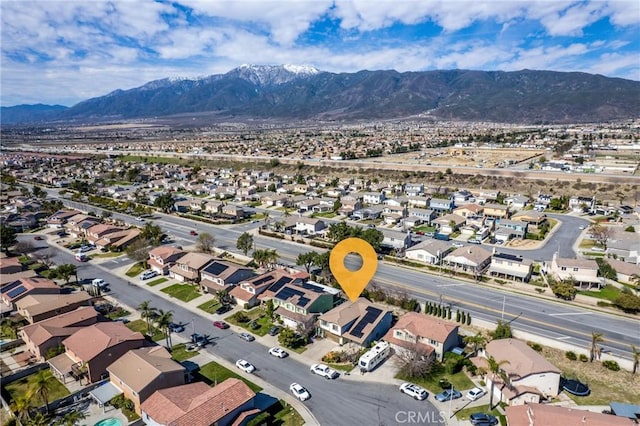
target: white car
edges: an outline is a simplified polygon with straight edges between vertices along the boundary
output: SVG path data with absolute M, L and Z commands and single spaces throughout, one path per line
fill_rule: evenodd
M 157 272 L 153 270 L 147 270 L 143 272 L 142 272 L 139 277 L 140 280 L 146 280 L 154 277 L 157 276 Z
M 255 371 L 255 366 L 252 365 L 252 364 L 245 360 L 241 359 L 240 358 L 237 362 L 236 360 L 236 366 L 243 371 L 247 373 L 251 373 Z
M 453 242 L 452 245 L 454 247 L 461 248 L 459 247 L 464 247 L 464 244 L 459 242 Z
M 469 390 L 465 396 L 468 400 L 474 401 L 480 398 L 488 392 L 482 388 L 476 387 L 470 390 Z
M 288 353 L 284 350 L 281 348 L 277 347 L 273 347 L 269 349 L 269 354 L 276 357 L 280 358 L 284 358 L 288 356 Z
M 318 375 L 322 376 L 328 379 L 334 379 L 338 377 L 338 373 L 334 370 L 323 364 L 313 364 L 310 369 L 311 372 Z
M 400 385 L 400 391 L 405 394 L 410 396 L 417 400 L 425 400 L 428 396 L 427 391 L 423 388 L 417 385 L 407 382 Z
M 293 395 L 298 399 L 301 401 L 305 401 L 309 399 L 311 397 L 309 393 L 304 387 L 297 383 L 292 383 L 290 386 L 290 390 Z

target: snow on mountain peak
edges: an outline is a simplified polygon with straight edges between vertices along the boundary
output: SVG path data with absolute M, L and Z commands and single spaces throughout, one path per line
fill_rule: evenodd
M 289 65 L 266 65 L 244 64 L 230 72 L 241 78 L 249 81 L 255 84 L 262 85 L 276 85 L 283 84 L 296 79 L 318 74 L 319 72 L 316 68 L 309 66 Z

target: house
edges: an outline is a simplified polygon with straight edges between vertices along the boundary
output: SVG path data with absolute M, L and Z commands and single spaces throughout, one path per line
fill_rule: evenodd
M 535 210 L 526 210 L 515 213 L 511 218 L 513 220 L 521 221 L 532 225 L 539 226 L 547 220 L 547 216 L 544 212 Z
M 15 303 L 21 299 L 30 295 L 53 294 L 60 294 L 62 289 L 53 281 L 47 278 L 35 277 L 31 278 L 22 278 L 5 285 L 0 288 L 0 299 L 3 303 L 5 308 L 9 311 L 16 309 Z
M 430 197 L 424 196 L 410 196 L 408 197 L 407 198 L 407 203 L 409 207 L 420 208 L 425 208 L 429 207 Z
M 169 274 L 170 269 L 181 257 L 185 255 L 184 251 L 171 246 L 159 246 L 150 250 L 148 264 L 150 269 L 161 275 L 165 275 Z
M 80 212 L 75 210 L 59 210 L 48 218 L 46 222 L 47 222 L 47 227 L 52 228 L 62 228 L 65 223 L 67 223 L 68 219 L 75 216 L 80 214 Z
M 123 393 L 125 397 L 133 401 L 136 413 L 141 416 L 140 405 L 157 390 L 186 384 L 186 368 L 172 359 L 170 354 L 164 346 L 153 346 L 130 350 L 107 367 L 111 383 Z
M 587 259 L 576 259 L 560 258 L 556 252 L 553 256 L 547 272 L 557 280 L 569 280 L 573 279 L 577 285 L 591 287 L 595 286 L 599 288 L 604 284 L 603 278 L 598 276 L 599 267 L 595 260 Z
M 533 269 L 533 261 L 529 259 L 524 258 L 520 255 L 516 255 L 505 253 L 497 253 L 494 248 L 494 251 L 491 257 L 491 263 L 489 267 L 489 272 L 491 276 L 515 280 L 519 280 L 523 282 L 528 282 L 531 276 Z
M 431 225 L 432 220 L 435 219 L 436 215 L 435 211 L 430 209 L 418 208 L 408 208 L 408 214 L 409 218 L 413 217 L 418 218 L 421 222 L 426 224 Z
M 484 216 L 487 218 L 501 219 L 505 219 L 509 217 L 509 206 L 500 204 L 495 204 L 484 204 Z
M 444 359 L 444 353 L 457 346 L 460 342 L 460 338 L 458 334 L 458 325 L 453 322 L 415 312 L 410 312 L 401 316 L 396 323 L 387 333 L 384 338 L 397 351 L 414 351 L 420 356 L 441 361 Z
M 236 219 L 240 219 L 244 217 L 244 212 L 243 207 L 232 204 L 227 204 L 222 207 L 221 214 L 229 217 L 235 220 Z
M 372 206 L 353 211 L 352 216 L 351 214 L 352 219 L 356 220 L 361 219 L 365 219 L 374 220 L 379 218 L 383 212 L 384 206 L 379 205 Z
M 528 205 L 530 200 L 528 196 L 518 195 L 509 196 L 504 199 L 504 202 L 514 210 L 522 210 Z
M 223 203 L 219 201 L 215 200 L 208 200 L 204 205 L 204 211 L 210 215 L 215 216 L 221 213 L 222 211 Z
M 132 331 L 121 322 L 99 322 L 90 326 L 84 327 L 74 333 L 62 342 L 65 348 L 64 353 L 48 360 L 50 366 L 54 375 L 64 382 L 69 375 L 77 380 L 85 379 L 89 383 L 93 383 L 106 377 L 107 373 L 107 367 L 116 359 L 124 355 L 127 351 L 145 346 L 146 340 L 141 333 Z
M 175 279 L 182 282 L 188 281 L 193 282 L 200 282 L 200 271 L 215 258 L 205 253 L 188 252 L 178 259 L 174 265 L 170 269 L 170 276 Z
M 392 311 L 378 305 L 376 305 L 364 298 L 359 298 L 355 302 L 347 301 L 337 306 L 319 317 L 319 334 L 337 341 L 341 345 L 349 342 L 353 342 L 364 347 L 369 347 L 372 342 L 380 340 L 391 327 L 392 317 Z
M 459 191 L 458 191 L 453 194 L 453 200 L 455 205 L 457 206 L 466 204 L 472 200 L 473 198 L 473 194 L 469 191 L 464 189 Z
M 274 294 L 272 298 L 276 314 L 282 319 L 284 325 L 297 330 L 301 327 L 306 332 L 310 332 L 313 328 L 317 316 L 328 311 L 334 307 L 334 298 L 338 291 L 312 282 L 308 282 L 298 285 L 285 283 L 279 288 L 277 288 L 278 283 L 276 282 L 269 288 L 269 292 Z
M 404 187 L 404 191 L 407 196 L 411 197 L 415 197 L 424 194 L 424 184 L 422 183 L 406 183 Z
M 295 227 L 296 231 L 301 234 L 314 235 L 319 234 L 327 228 L 326 223 L 321 219 L 305 217 L 306 216 L 301 216 L 296 218 L 296 223 Z
M 97 245 L 96 242 L 104 238 L 109 234 L 121 231 L 124 229 L 122 228 L 107 224 L 100 224 L 100 223 L 90 227 L 86 233 L 86 237 L 88 241 Z
M 431 198 L 429 202 L 429 208 L 439 213 L 450 213 L 454 207 L 454 203 L 452 198 Z
M 433 220 L 432 224 L 439 226 L 439 233 L 447 235 L 456 232 L 462 226 L 463 226 L 466 220 L 465 218 L 456 214 L 446 214 L 442 216 Z
M 406 258 L 434 265 L 438 265 L 448 253 L 454 250 L 454 247 L 450 243 L 443 241 L 432 239 L 427 239 L 407 249 L 405 253 Z
M 217 426 L 242 425 L 253 416 L 257 415 L 261 411 L 255 408 L 254 398 L 256 394 L 242 381 L 235 378 L 229 378 L 211 388 L 203 382 L 199 382 L 157 390 L 146 400 L 141 405 L 142 419 L 145 424 L 151 426 Z
M 229 295 L 233 298 L 238 306 L 245 306 L 249 308 L 259 304 L 259 297 L 272 286 L 275 288 L 281 287 L 287 284 L 302 284 L 302 280 L 279 269 L 276 269 L 243 281 L 242 281 L 230 291 Z
M 25 343 L 27 349 L 38 361 L 44 361 L 46 357 L 49 357 L 48 351 L 62 346 L 62 342 L 68 337 L 82 328 L 97 323 L 99 315 L 97 311 L 92 307 L 81 307 L 77 309 L 22 327 L 17 334 Z
M 465 247 L 459 247 L 445 257 L 444 260 L 445 264 L 455 269 L 472 274 L 475 276 L 481 275 L 489 265 L 491 262 L 492 253 L 480 247 L 474 246 L 475 247 L 467 246 Z
M 409 247 L 412 242 L 411 237 L 409 232 L 405 232 L 397 231 L 386 228 L 381 228 L 380 230 L 383 235 L 383 239 L 381 243 L 381 247 L 385 247 L 392 250 L 401 251 Z
M 505 408 L 508 426 L 564 425 L 569 426 L 575 425 L 590 426 L 632 426 L 636 424 L 633 420 L 593 411 L 584 410 L 579 407 L 566 407 L 547 404 L 532 403 L 528 403 L 523 405 L 510 405 Z
M 239 282 L 246 280 L 254 276 L 252 269 L 243 267 L 226 261 L 214 260 L 206 265 L 200 272 L 200 288 L 205 293 L 209 293 L 216 294 L 217 291 L 228 290 Z
M 461 206 L 454 209 L 453 212 L 455 214 L 463 217 L 463 218 L 479 216 L 482 216 L 484 212 L 484 207 L 480 205 L 476 204 L 466 204 Z
M 382 192 L 364 192 L 360 195 L 362 195 L 362 199 L 365 204 L 375 205 L 382 204 L 383 202 L 386 198 L 385 193 L 381 191 Z
M 611 258 L 607 258 L 606 261 L 616 272 L 617 277 L 617 281 L 625 283 L 633 283 L 633 275 L 640 276 L 640 265 L 627 262 Z
M 499 374 L 494 376 L 488 373 L 486 379 L 489 388 L 492 380 L 494 384 L 494 397 L 499 401 L 512 405 L 521 405 L 527 403 L 538 403 L 543 398 L 556 397 L 560 391 L 560 381 L 561 371 L 523 341 L 511 338 L 494 340 L 487 344 L 483 352 L 483 357 L 472 358 L 472 362 L 479 367 L 486 369 L 487 364 L 486 359 L 492 357 L 499 362 L 505 360 L 510 361 L 501 366 L 509 382 L 505 384 Z
M 626 232 L 614 232 L 613 238 L 610 238 L 607 244 L 606 254 L 611 257 L 616 256 L 617 258 L 626 262 L 638 264 L 640 263 L 640 239 L 637 232 Z M 639 229 L 640 227 L 635 228 Z
M 8 257 L 4 256 L 0 258 L 0 274 L 5 275 L 9 274 L 13 274 L 21 272 L 24 270 L 23 266 L 20 262 L 19 257 Z
M 84 291 L 65 294 L 39 294 L 29 295 L 15 302 L 17 312 L 26 320 L 31 324 L 68 312 L 75 310 L 79 307 L 84 306 L 91 306 L 93 297 Z
M 574 196 L 569 199 L 568 205 L 571 210 L 575 212 L 591 211 L 595 211 L 596 201 L 595 197 L 590 197 Z
M 100 223 L 100 219 L 90 216 L 83 214 L 78 214 L 71 217 L 67 221 L 63 226 L 68 234 L 76 238 L 81 238 L 85 237 L 88 229 L 95 225 Z
M 512 238 L 519 238 L 524 239 L 526 235 L 528 227 L 528 223 L 523 221 L 514 220 L 506 219 L 502 218 L 495 221 L 495 233 L 496 239 L 504 241 L 508 240 Z
M 94 242 L 95 246 L 99 248 L 109 248 L 115 251 L 120 251 L 126 248 L 130 244 L 136 240 L 141 234 L 141 230 L 137 228 L 131 228 L 127 229 L 124 229 L 117 232 L 110 233 L 106 235 L 102 238 Z

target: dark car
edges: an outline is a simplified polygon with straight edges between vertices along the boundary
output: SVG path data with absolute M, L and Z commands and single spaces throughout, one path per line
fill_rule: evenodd
M 268 334 L 271 336 L 276 336 L 280 331 L 280 327 L 276 326 L 274 326 L 269 329 Z
M 35 240 L 37 240 L 40 241 L 45 239 L 43 237 L 38 235 L 39 236 L 35 236 L 34 239 Z
M 213 323 L 214 327 L 221 329 L 228 329 L 230 326 L 226 323 L 222 321 L 214 321 Z
M 184 326 L 180 324 L 171 323 L 168 325 L 168 329 L 170 332 L 177 333 L 181 332 L 185 330 L 185 328 Z
M 229 305 L 222 305 L 222 306 L 217 309 L 216 309 L 215 313 L 219 315 L 223 314 L 230 311 L 233 308 Z
M 440 393 L 435 396 L 435 399 L 440 402 L 447 401 L 460 398 L 462 397 L 462 393 L 457 390 L 453 389 L 447 389 Z
M 205 346 L 208 342 L 208 340 L 206 336 L 195 333 L 191 335 L 191 341 L 198 346 L 201 347 Z
M 199 235 L 198 234 L 195 230 L 191 230 L 190 233 L 190 235 L 195 236 Z
M 479 412 L 470 415 L 469 419 L 470 419 L 472 425 L 479 426 L 490 426 L 495 425 L 499 422 L 496 417 L 492 415 Z

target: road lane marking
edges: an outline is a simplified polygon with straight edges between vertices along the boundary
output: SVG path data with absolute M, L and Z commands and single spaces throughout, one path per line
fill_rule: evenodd
M 557 337 L 556 340 L 567 340 L 572 338 L 572 336 L 564 336 L 560 337 Z
M 457 284 L 443 284 L 435 285 L 438 287 L 455 287 L 468 285 L 465 283 L 459 283 Z
M 557 313 L 549 314 L 549 316 L 564 316 L 583 315 L 588 315 L 592 313 L 590 312 L 567 312 L 565 313 Z

